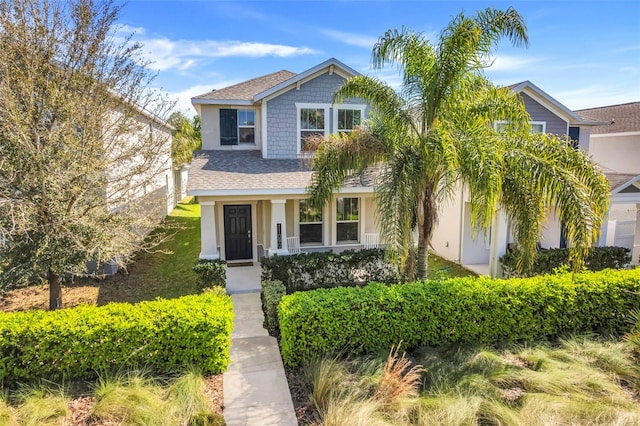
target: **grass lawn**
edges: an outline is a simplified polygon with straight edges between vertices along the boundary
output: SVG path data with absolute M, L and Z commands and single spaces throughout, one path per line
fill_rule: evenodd
M 640 366 L 638 362 L 638 347 L 626 342 L 588 338 L 571 338 L 554 345 L 542 344 L 496 348 L 462 346 L 455 345 L 436 348 L 420 348 L 404 360 L 398 357 L 387 363 L 381 358 L 358 358 L 345 361 L 334 359 L 317 360 L 302 368 L 296 374 L 306 402 L 297 407 L 301 422 L 322 425 L 550 425 L 640 425 Z M 424 366 L 424 370 L 410 370 L 405 361 Z
M 102 305 L 111 302 L 128 302 L 133 303 L 145 300 L 152 300 L 158 297 L 171 298 L 197 293 L 196 281 L 198 276 L 191 270 L 198 258 L 200 250 L 200 208 L 199 204 L 180 203 L 165 220 L 167 232 L 175 234 L 152 252 L 140 252 L 126 271 L 119 271 L 115 276 L 102 279 L 79 279 L 63 288 L 63 306 L 69 307 L 81 304 Z M 0 300 L 0 309 L 4 311 L 35 309 L 48 309 L 48 288 L 47 284 L 9 291 Z
M 428 279 L 435 279 L 443 276 L 452 277 L 473 276 L 478 275 L 460 265 L 440 257 L 433 253 L 429 253 L 428 262 Z

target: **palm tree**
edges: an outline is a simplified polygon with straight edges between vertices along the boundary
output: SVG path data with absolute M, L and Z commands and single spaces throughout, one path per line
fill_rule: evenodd
M 335 95 L 336 104 L 347 98 L 361 98 L 373 107 L 367 127 L 308 145 L 317 150 L 312 162 L 314 174 L 308 190 L 313 205 L 324 205 L 349 176 L 369 166 L 378 166 L 380 171 L 375 190 L 382 237 L 406 259 L 410 245 L 411 230 L 416 226 L 418 230 L 417 276 L 422 279 L 426 278 L 428 248 L 438 217 L 438 205 L 448 199 L 460 185 L 466 185 L 470 194 L 472 224 L 476 230 L 488 230 L 499 207 L 506 212 L 521 253 L 519 263 L 520 269 L 529 269 L 533 264 L 537 241 L 548 208 L 555 207 L 566 228 L 566 235 L 572 246 L 571 259 L 575 268 L 581 267 L 583 256 L 596 239 L 608 204 L 608 186 L 605 178 L 585 154 L 571 147 L 566 140 L 550 135 L 532 134 L 528 114 L 521 99 L 507 88 L 496 87 L 483 76 L 483 68 L 488 66 L 492 48 L 505 36 L 515 45 L 526 45 L 528 41 L 523 19 L 512 7 L 504 11 L 489 8 L 471 17 L 459 13 L 442 32 L 434 46 L 423 35 L 407 29 L 386 31 L 373 48 L 372 61 L 377 70 L 388 64 L 398 65 L 403 77 L 401 91 L 396 91 L 376 77 L 358 76 L 347 79 Z M 496 131 L 492 123 L 505 121 L 504 130 Z

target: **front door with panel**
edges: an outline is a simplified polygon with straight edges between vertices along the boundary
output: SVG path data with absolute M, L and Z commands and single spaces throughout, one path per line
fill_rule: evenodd
M 251 212 L 251 205 L 224 205 L 224 212 L 225 238 L 225 256 L 227 261 L 234 260 L 243 260 L 252 259 L 252 235 Z

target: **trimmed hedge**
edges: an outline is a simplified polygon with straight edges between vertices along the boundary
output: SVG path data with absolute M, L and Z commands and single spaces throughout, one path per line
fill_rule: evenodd
M 517 252 L 513 251 L 506 253 L 500 260 L 502 263 L 505 277 L 513 277 L 532 276 L 552 273 L 555 269 L 569 264 L 569 249 L 553 248 L 555 249 L 545 249 L 538 251 L 531 274 L 520 274 L 517 272 L 516 265 Z M 592 271 L 598 271 L 606 269 L 622 269 L 628 265 L 631 260 L 631 256 L 627 248 L 621 247 L 607 246 L 609 247 L 595 247 L 591 248 L 585 260 L 585 269 Z
M 226 262 L 221 260 L 199 260 L 197 264 L 193 267 L 193 271 L 198 275 L 199 279 L 198 283 L 201 290 L 215 286 L 226 288 Z
M 262 281 L 275 280 L 281 281 L 285 286 L 287 294 L 320 288 L 331 288 L 341 286 L 356 286 L 365 284 L 372 281 L 387 283 L 395 283 L 401 281 L 401 276 L 398 271 L 398 267 L 386 261 L 384 249 L 368 249 L 364 250 L 347 250 L 340 253 L 327 252 L 305 253 L 295 255 L 266 257 L 261 260 L 262 272 Z
M 219 373 L 227 369 L 233 322 L 233 309 L 230 297 L 219 291 L 210 291 L 200 295 L 186 296 L 178 299 L 143 302 L 134 305 L 123 303 L 113 303 L 102 307 L 84 306 L 50 312 L 36 311 L 9 313 L 0 313 L 0 383 L 10 384 L 41 378 L 52 380 L 93 378 L 99 373 L 123 368 L 148 366 L 162 374 L 182 369 L 188 365 L 195 365 L 209 373 Z
M 282 298 L 286 293 L 285 287 L 280 280 L 268 280 L 266 281 L 262 281 L 262 291 L 261 295 L 264 315 L 264 328 L 268 330 L 270 335 L 275 336 L 279 336 L 278 310 L 278 306 Z
M 387 349 L 401 341 L 406 348 L 457 342 L 491 343 L 505 341 L 534 340 L 571 332 L 603 331 L 621 333 L 629 330 L 629 313 L 640 308 L 640 268 L 635 270 L 590 272 L 575 274 L 551 275 L 529 278 L 498 279 L 466 277 L 386 286 L 376 283 L 363 287 L 323 289 L 284 296 L 279 306 L 282 357 L 286 365 L 293 366 L 312 355 L 340 352 L 370 353 Z

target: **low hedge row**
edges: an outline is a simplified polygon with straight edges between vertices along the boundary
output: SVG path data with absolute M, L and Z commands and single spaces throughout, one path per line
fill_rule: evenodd
M 268 330 L 271 336 L 279 336 L 278 310 L 278 306 L 282 298 L 286 293 L 285 287 L 281 281 L 275 280 L 269 280 L 261 282 L 262 290 L 261 294 L 264 316 L 264 328 Z
M 585 269 L 592 271 L 598 271 L 606 269 L 622 269 L 631 262 L 631 256 L 629 250 L 623 247 L 595 247 L 591 248 L 585 260 Z M 552 273 L 557 268 L 568 265 L 569 261 L 569 249 L 554 248 L 540 250 L 537 254 L 532 271 L 526 275 L 532 276 Z M 516 277 L 525 275 L 517 273 L 516 263 L 517 251 L 512 251 L 507 253 L 500 259 L 502 263 L 505 277 Z
M 285 286 L 287 294 L 320 288 L 331 288 L 339 286 L 346 286 L 363 285 L 372 281 L 387 283 L 395 283 L 401 280 L 398 267 L 386 261 L 384 249 L 368 249 L 364 250 L 349 250 L 338 253 L 328 252 L 306 253 L 295 255 L 266 257 L 261 260 L 262 272 L 262 281 L 275 280 L 281 281 Z
M 640 308 L 640 269 L 634 270 L 592 272 L 500 280 L 486 277 L 476 278 L 467 277 L 436 281 L 417 282 L 387 286 L 375 283 L 362 287 L 323 289 L 284 296 L 279 306 L 282 357 L 287 365 L 294 366 L 310 355 L 344 352 L 367 353 L 386 350 L 402 340 L 404 348 L 458 342 L 491 343 L 495 342 L 532 340 L 574 332 L 605 331 L 619 333 L 629 330 L 628 314 Z
M 193 270 L 198 276 L 198 287 L 202 290 L 216 286 L 226 288 L 226 262 L 222 260 L 208 260 L 200 259 L 193 268 Z
M 233 311 L 231 299 L 220 291 L 210 291 L 202 294 L 169 300 L 159 300 L 135 304 L 113 303 L 102 307 L 84 306 L 51 312 L 39 311 L 0 313 L 0 383 L 11 385 L 19 382 L 42 378 L 53 380 L 91 378 L 102 372 L 112 371 L 125 367 L 140 367 L 147 366 L 160 373 L 176 371 L 188 365 L 199 366 L 204 372 L 219 373 L 225 370 L 229 362 L 230 337 L 233 324 Z

